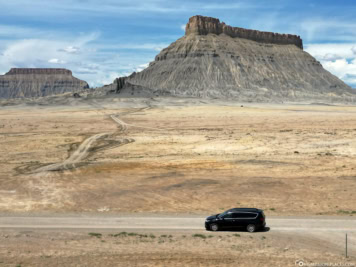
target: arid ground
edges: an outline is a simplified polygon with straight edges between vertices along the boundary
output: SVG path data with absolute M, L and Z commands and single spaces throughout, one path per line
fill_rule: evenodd
M 284 266 L 299 266 L 294 263 L 298 260 L 302 260 L 306 263 L 344 263 L 337 266 L 355 266 L 356 259 L 353 255 L 346 259 L 343 254 L 342 248 L 318 238 L 293 233 L 263 232 L 252 234 L 241 232 L 224 232 L 212 233 L 200 231 L 183 231 L 179 232 L 159 231 L 108 231 L 98 230 L 94 231 L 48 230 L 9 230 L 0 232 L 0 266 L 19 266 L 23 267 L 30 266 L 42 267 L 79 266 Z
M 0 108 L 0 211 L 126 212 L 161 212 L 209 214 L 233 207 L 245 206 L 262 208 L 270 215 L 356 215 L 356 107 L 314 105 L 279 105 L 239 104 L 216 102 L 201 102 L 190 104 L 189 100 L 155 100 L 116 99 L 109 101 L 88 101 L 76 106 L 13 106 Z
M 238 103 L 189 99 L 114 99 L 76 100 L 65 105 L 29 105 L 1 106 L 0 114 L 0 213 L 43 213 L 50 214 L 73 213 L 108 214 L 193 214 L 205 216 L 233 207 L 257 207 L 265 210 L 266 216 L 341 216 L 351 218 L 356 215 L 356 107 L 348 106 Z M 137 266 L 227 265 L 252 266 L 295 266 L 295 261 L 302 256 L 305 261 L 322 262 L 342 262 L 342 245 L 328 242 L 315 236 L 274 231 L 252 235 L 244 233 L 207 233 L 202 229 L 176 232 L 140 230 L 131 235 L 101 230 L 101 237 L 89 235 L 89 231 L 49 230 L 18 230 L 2 229 L 0 235 L 1 243 L 0 266 Z

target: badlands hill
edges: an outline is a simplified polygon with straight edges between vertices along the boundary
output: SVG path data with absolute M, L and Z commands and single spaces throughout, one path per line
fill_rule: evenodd
M 13 68 L 6 74 L 0 76 L 0 98 L 13 98 L 36 97 L 48 96 L 68 92 L 74 92 L 89 88 L 87 83 L 72 76 L 72 71 L 65 69 L 51 69 L 29 68 Z
M 324 69 L 320 63 L 309 54 L 303 51 L 303 43 L 299 36 L 287 34 L 281 34 L 251 30 L 229 26 L 214 18 L 199 16 L 189 18 L 184 36 L 161 51 L 144 71 L 116 79 L 110 88 L 123 95 L 166 95 L 234 99 L 245 101 L 311 101 L 316 100 L 351 102 L 355 95 L 351 87 Z

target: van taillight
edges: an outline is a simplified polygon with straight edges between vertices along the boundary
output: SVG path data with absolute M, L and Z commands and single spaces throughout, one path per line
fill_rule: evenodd
M 264 219 L 262 216 L 260 219 L 263 223 Z

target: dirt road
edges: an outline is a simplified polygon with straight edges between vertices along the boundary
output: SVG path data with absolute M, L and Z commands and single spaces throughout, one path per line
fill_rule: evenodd
M 85 229 L 145 229 L 184 230 L 197 230 L 204 229 L 204 217 L 194 216 L 160 216 L 156 215 L 146 216 L 134 215 L 110 216 L 103 215 L 95 216 L 84 215 L 60 216 L 8 216 L 4 215 L 0 217 L 0 228 L 62 228 Z M 274 231 L 296 231 L 319 232 L 327 231 L 338 232 L 354 232 L 356 235 L 356 220 L 352 217 L 325 217 L 319 218 L 315 217 L 275 217 L 267 218 L 267 226 Z

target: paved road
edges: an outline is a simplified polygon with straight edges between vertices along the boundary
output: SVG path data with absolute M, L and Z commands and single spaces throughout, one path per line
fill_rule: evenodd
M 15 228 L 60 229 L 145 229 L 176 230 L 204 230 L 204 217 L 190 216 L 170 216 L 148 215 L 144 216 L 134 215 L 106 216 L 96 215 L 86 216 L 54 216 L 18 216 L 0 215 L 0 228 Z M 274 231 L 281 231 L 334 232 L 352 232 L 356 233 L 356 218 L 350 217 L 337 217 L 331 218 L 309 217 L 267 217 L 267 226 Z

